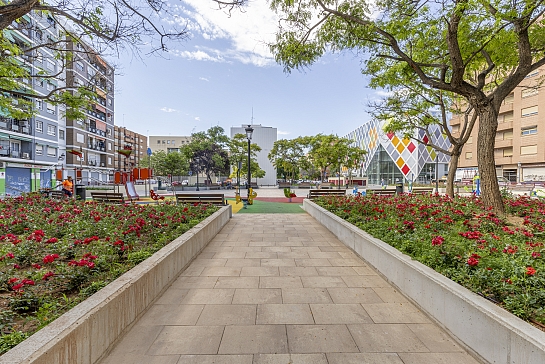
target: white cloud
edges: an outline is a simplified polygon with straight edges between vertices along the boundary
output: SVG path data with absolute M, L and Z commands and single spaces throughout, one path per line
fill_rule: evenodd
M 277 135 L 289 135 L 290 133 L 291 132 L 283 131 L 278 130 L 277 133 Z
M 278 22 L 278 18 L 270 9 L 267 1 L 252 1 L 242 11 L 234 10 L 229 14 L 217 8 L 213 2 L 198 0 L 182 0 L 183 5 L 172 4 L 173 11 L 180 15 L 170 20 L 171 23 L 176 23 L 185 28 L 193 34 L 198 34 L 208 41 L 226 40 L 228 44 L 227 48 L 204 51 L 200 49 L 194 52 L 182 51 L 173 52 L 178 56 L 195 60 L 220 62 L 233 61 L 255 65 L 261 67 L 275 64 L 272 56 L 266 44 L 274 41 Z
M 194 118 L 194 120 L 199 121 L 200 121 L 200 116 L 199 118 L 198 116 Z
M 175 112 L 179 111 L 177 110 L 172 108 L 164 107 L 160 109 L 161 111 L 169 113 Z
M 199 77 L 199 79 L 204 81 L 209 82 L 209 79 L 208 79 L 204 77 Z
M 379 90 L 375 92 L 375 94 L 381 97 L 388 97 L 393 96 L 393 93 L 388 91 Z

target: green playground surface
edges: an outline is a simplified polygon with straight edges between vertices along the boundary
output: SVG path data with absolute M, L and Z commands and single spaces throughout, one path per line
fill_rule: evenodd
M 246 207 L 246 209 L 242 208 L 242 203 L 236 204 L 234 199 L 228 199 L 229 203 L 233 206 L 233 211 L 237 213 L 304 213 L 306 212 L 302 209 L 302 205 L 297 203 L 290 203 L 270 202 L 264 201 L 254 200 L 253 204 Z

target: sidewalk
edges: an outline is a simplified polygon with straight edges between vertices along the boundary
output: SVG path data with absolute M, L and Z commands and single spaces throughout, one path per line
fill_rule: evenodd
M 221 364 L 342 364 L 358 363 L 373 364 L 475 364 L 479 363 L 441 329 L 407 300 L 308 214 L 237 214 L 119 342 L 101 364 L 149 363 L 156 364 Z

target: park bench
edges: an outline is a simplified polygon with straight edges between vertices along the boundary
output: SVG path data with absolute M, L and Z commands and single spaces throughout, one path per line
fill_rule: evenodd
M 54 190 L 47 191 L 47 193 L 50 198 L 58 199 L 62 199 L 68 196 L 66 195 L 65 195 L 63 191 L 55 190 Z
M 311 187 L 311 186 L 310 182 L 303 182 L 299 183 L 297 187 L 300 188 L 310 189 Z
M 332 184 L 328 182 L 325 182 L 321 183 L 319 188 L 322 189 L 330 189 L 332 188 Z
M 331 189 L 333 190 L 315 189 L 310 189 L 307 198 L 312 200 L 313 199 L 318 197 L 329 196 L 345 196 L 346 194 L 346 190 L 342 189 L 343 190 L 339 190 Z
M 93 201 L 107 203 L 112 203 L 123 204 L 125 203 L 125 199 L 123 193 L 107 192 L 91 192 L 91 196 L 93 200 Z
M 396 194 L 396 191 L 392 189 L 366 189 L 366 194 L 381 195 L 387 196 L 391 196 Z
M 176 203 L 187 203 L 192 204 L 197 203 L 210 204 L 222 206 L 226 205 L 226 201 L 224 195 L 225 194 L 176 194 Z
M 291 188 L 291 183 L 289 182 L 278 182 L 278 188 L 282 189 L 285 188 Z
M 434 192 L 434 188 L 413 188 L 411 192 L 413 194 L 431 194 Z

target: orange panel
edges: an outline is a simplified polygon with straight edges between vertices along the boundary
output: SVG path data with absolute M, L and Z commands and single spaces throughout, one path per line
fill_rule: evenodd
M 134 168 L 132 172 L 133 181 L 134 180 L 140 179 L 139 176 L 139 170 L 138 168 Z
M 118 171 L 114 173 L 114 183 L 117 184 L 121 184 L 121 172 Z
M 76 180 L 81 180 L 82 178 L 82 170 L 78 169 L 76 169 Z
M 145 168 L 143 168 L 139 170 L 140 178 L 140 179 L 144 180 L 149 178 L 149 170 Z
M 61 170 L 56 170 L 56 179 L 57 181 L 61 181 L 63 178 L 63 171 Z
M 149 171 L 148 175 L 149 177 L 147 178 L 152 178 L 154 177 L 153 173 L 153 169 L 149 168 L 148 171 Z

